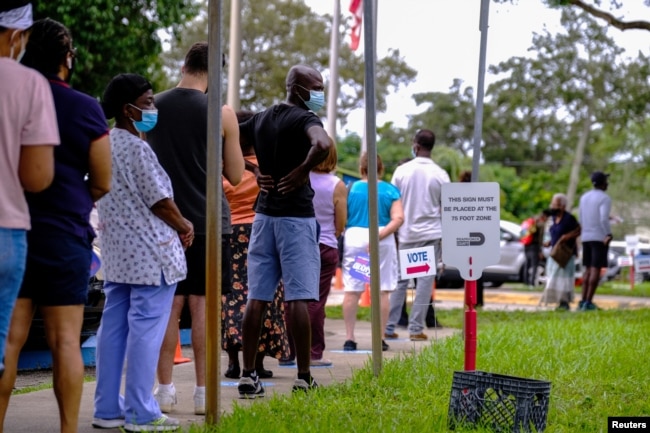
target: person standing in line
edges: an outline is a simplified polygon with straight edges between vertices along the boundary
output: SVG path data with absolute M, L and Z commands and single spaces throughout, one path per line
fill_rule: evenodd
M 326 158 L 330 147 L 330 141 L 321 121 L 315 113 L 324 106 L 324 88 L 322 75 L 313 68 L 303 65 L 294 65 L 286 76 L 286 100 L 263 111 L 240 125 L 240 132 L 253 144 L 259 163 L 258 183 L 260 187 L 249 247 L 248 261 L 249 295 L 243 322 L 243 370 L 238 389 L 241 398 L 263 397 L 265 392 L 255 371 L 255 362 L 264 312 L 268 302 L 272 301 L 280 278 L 284 282 L 289 321 L 295 344 L 298 376 L 293 385 L 294 391 L 309 390 L 317 386 L 310 370 L 311 328 L 307 302 L 317 300 L 320 269 L 320 255 L 318 245 L 317 223 L 312 201 L 314 193 L 309 183 L 309 172 Z
M 60 143 L 55 107 L 50 87 L 46 79 L 37 71 L 19 64 L 27 46 L 29 30 L 33 23 L 31 2 L 17 0 L 0 2 L 0 96 L 0 242 L 3 252 L 0 256 L 0 378 L 4 371 L 5 346 L 12 313 L 25 271 L 27 251 L 27 232 L 30 228 L 30 217 L 27 202 L 24 195 L 24 191 L 36 193 L 45 190 L 54 179 L 54 147 Z
M 596 310 L 597 306 L 593 303 L 593 298 L 596 292 L 600 279 L 600 269 L 607 267 L 607 257 L 609 244 L 612 239 L 610 221 L 611 199 L 607 193 L 609 175 L 600 171 L 596 171 L 591 174 L 592 189 L 581 196 L 579 207 L 579 218 L 582 228 L 581 236 L 582 244 L 583 272 L 582 297 L 578 307 L 582 311 L 589 311 Z
M 348 220 L 346 226 L 343 259 L 343 277 L 344 287 L 343 314 L 346 330 L 346 340 L 343 347 L 343 351 L 356 351 L 357 347 L 354 334 L 356 315 L 361 294 L 365 289 L 366 282 L 356 278 L 350 273 L 358 255 L 367 254 L 369 249 L 369 239 L 368 172 L 368 156 L 365 152 L 360 159 L 359 167 L 361 179 L 353 183 L 348 194 Z M 398 280 L 398 261 L 395 234 L 404 221 L 404 217 L 399 190 L 393 185 L 384 181 L 377 181 L 378 208 L 380 287 L 381 294 L 380 305 L 381 315 L 380 320 L 382 330 L 387 324 L 390 304 L 389 295 L 393 291 Z M 382 176 L 384 168 L 381 158 L 377 155 L 377 176 Z M 386 351 L 390 348 L 382 338 L 382 350 Z
M 551 239 L 548 245 L 553 247 L 558 243 L 566 242 L 573 252 L 568 262 L 563 267 L 550 256 L 547 260 L 546 274 L 547 278 L 546 285 L 540 303 L 558 303 L 557 310 L 562 311 L 569 310 L 574 297 L 575 275 L 575 257 L 577 253 L 576 240 L 581 232 L 581 226 L 573 215 L 566 211 L 567 199 L 566 194 L 556 193 L 552 199 L 549 211 L 552 223 L 550 230 Z
M 191 319 L 191 340 L 194 357 L 195 371 L 194 408 L 195 414 L 205 414 L 205 385 L 206 355 L 205 341 L 206 211 L 207 116 L 208 100 L 206 92 L 208 88 L 208 45 L 203 41 L 192 45 L 186 55 L 182 69 L 182 78 L 177 86 L 154 96 L 159 114 L 157 127 L 147 134 L 147 139 L 170 178 L 180 212 L 192 222 L 196 232 L 194 246 L 186 251 L 188 277 L 177 286 L 167 329 L 160 352 L 158 371 L 158 384 L 155 395 L 164 414 L 170 412 L 177 401 L 173 378 L 174 357 L 179 335 L 179 322 L 184 305 L 188 303 Z M 240 183 L 244 168 L 244 160 L 240 149 L 238 123 L 234 112 L 229 106 L 222 106 L 223 175 L 233 185 Z M 221 198 L 222 216 L 222 283 L 222 293 L 228 293 L 231 287 L 229 238 L 232 233 L 229 204 L 223 194 Z
M 111 191 L 98 202 L 99 224 L 102 251 L 105 303 L 97 338 L 96 363 L 97 381 L 94 402 L 93 426 L 99 428 L 123 428 L 128 431 L 172 431 L 179 428 L 179 420 L 163 415 L 152 392 L 160 350 L 168 321 L 176 284 L 186 277 L 187 269 L 183 248 L 191 247 L 194 237 L 193 224 L 183 217 L 174 202 L 171 182 L 148 144 L 140 136 L 157 125 L 157 114 L 151 84 L 142 76 L 135 74 L 119 74 L 110 81 L 101 100 L 106 119 L 115 118 L 115 126 L 110 132 L 112 156 L 112 176 Z M 120 395 L 122 376 L 126 362 L 124 396 Z
M 417 132 L 414 138 L 412 150 L 414 158 L 410 161 L 397 167 L 393 175 L 392 182 L 400 191 L 404 208 L 404 223 L 398 231 L 399 249 L 405 249 L 434 246 L 436 266 L 438 273 L 442 268 L 441 240 L 442 236 L 441 211 L 441 193 L 442 185 L 450 182 L 449 174 L 431 159 L 431 152 L 435 143 L 435 134 L 432 130 L 422 129 Z M 425 341 L 428 337 L 424 332 L 426 312 L 430 305 L 435 275 L 415 278 L 415 296 L 410 317 L 408 330 L 412 341 Z M 398 281 L 397 288 L 391 296 L 389 317 L 384 336 L 388 339 L 398 338 L 395 329 L 400 318 L 408 283 L 407 279 Z
M 308 304 L 312 332 L 311 343 L 311 366 L 328 366 L 333 363 L 329 360 L 322 357 L 325 347 L 325 305 L 332 286 L 332 280 L 335 274 L 338 263 L 339 255 L 337 238 L 341 235 L 345 227 L 347 219 L 347 189 L 343 181 L 334 174 L 338 159 L 336 147 L 333 141 L 330 137 L 330 150 L 326 159 L 313 169 L 310 173 L 310 182 L 314 192 L 313 202 L 317 220 L 320 226 L 319 246 L 321 263 L 319 287 L 319 300 Z
M 544 243 L 544 234 L 546 227 L 547 216 L 546 212 L 542 212 L 537 215 L 531 217 L 522 223 L 521 241 L 524 245 L 524 250 L 526 259 L 526 263 L 524 269 L 524 282 L 531 290 L 536 287 L 537 277 L 537 270 L 539 266 L 540 260 L 543 256 L 542 247 Z
M 232 284 L 230 293 L 222 295 L 223 304 L 222 315 L 222 347 L 227 352 L 229 360 L 225 376 L 234 379 L 240 377 L 241 369 L 238 357 L 242 346 L 242 320 L 248 297 L 248 267 L 247 262 L 249 243 L 254 215 L 254 204 L 259 192 L 255 172 L 258 172 L 258 163 L 252 144 L 246 141 L 244 136 L 240 136 L 241 147 L 247 166 L 241 181 L 235 188 L 227 180 L 223 179 L 223 187 L 231 209 L 231 213 L 233 232 L 230 237 Z M 279 284 L 272 302 L 268 305 L 263 322 L 263 329 L 259 341 L 255 367 L 258 377 L 263 378 L 273 378 L 273 371 L 264 369 L 264 356 L 270 356 L 279 359 L 290 354 L 286 324 L 284 318 L 284 292 L 283 285 Z M 240 124 L 255 114 L 249 111 L 238 111 L 237 118 Z

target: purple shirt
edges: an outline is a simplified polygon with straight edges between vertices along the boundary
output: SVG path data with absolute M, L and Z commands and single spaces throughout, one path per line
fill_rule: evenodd
M 26 193 L 30 212 L 33 230 L 53 228 L 87 239 L 93 239 L 95 234 L 89 222 L 89 215 L 94 205 L 86 179 L 89 169 L 89 154 L 90 144 L 108 133 L 108 127 L 99 103 L 92 97 L 72 89 L 64 82 L 57 78 L 50 78 L 50 84 L 54 100 L 61 143 L 55 150 L 55 175 L 52 184 L 44 191 L 37 193 Z

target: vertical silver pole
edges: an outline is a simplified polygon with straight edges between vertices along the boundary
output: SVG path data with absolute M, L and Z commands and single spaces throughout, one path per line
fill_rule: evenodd
M 237 112 L 240 108 L 240 88 L 241 66 L 241 41 L 242 37 L 241 30 L 241 0 L 231 0 L 230 33 L 230 37 L 228 59 L 228 79 L 227 104 Z
M 472 176 L 472 182 L 478 181 L 479 177 L 479 166 L 481 151 L 482 128 L 485 70 L 488 27 L 489 4 L 489 0 L 481 0 L 480 22 L 479 27 L 481 34 L 479 64 L 476 103 L 475 119 L 473 141 L 473 153 Z
M 206 219 L 206 312 L 205 316 L 206 326 L 206 413 L 205 420 L 206 424 L 216 424 L 219 419 L 220 388 L 221 320 L 221 288 L 222 264 L 221 238 L 222 228 L 221 224 L 222 212 L 221 204 L 222 194 L 221 168 L 222 162 L 221 132 L 222 128 L 221 110 L 222 104 L 222 57 L 221 38 L 222 0 L 209 0 L 208 11 L 208 44 L 209 48 L 208 67 L 209 80 L 208 105 L 207 158 L 206 166 L 207 174 L 206 196 L 207 200 Z
M 369 221 L 370 258 L 371 270 L 371 316 L 373 375 L 379 376 L 382 366 L 382 353 L 381 342 L 382 338 L 379 281 L 379 247 L 378 228 L 377 165 L 376 132 L 376 105 L 375 74 L 376 52 L 375 36 L 376 32 L 376 0 L 366 0 L 363 5 L 364 9 L 364 46 L 365 68 L 365 133 L 368 157 L 368 187 Z
M 340 38 L 339 30 L 341 13 L 340 6 L 340 0 L 333 0 L 334 4 L 332 26 L 331 37 L 330 60 L 330 79 L 328 91 L 327 117 L 328 125 L 328 133 L 336 142 L 337 134 L 337 103 L 339 91 L 339 60 Z

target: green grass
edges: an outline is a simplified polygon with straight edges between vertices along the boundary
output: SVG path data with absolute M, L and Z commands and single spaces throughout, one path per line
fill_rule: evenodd
M 595 304 L 599 295 L 609 295 L 635 297 L 650 297 L 650 282 L 636 283 L 635 282 L 634 289 L 630 290 L 630 284 L 629 280 L 618 279 L 599 284 L 594 300 Z M 510 290 L 529 292 L 529 289 L 525 285 L 517 283 L 508 283 L 506 288 Z M 576 287 L 576 294 L 581 294 L 581 287 Z M 537 289 L 541 292 L 544 288 Z M 487 288 L 484 290 L 488 291 L 492 289 Z
M 52 388 L 53 386 L 53 381 L 49 381 L 33 386 L 28 386 L 20 388 L 16 388 L 12 391 L 11 395 L 19 395 Z M 96 376 L 84 375 L 84 382 L 92 382 L 96 380 Z
M 581 313 L 481 311 L 479 321 L 477 370 L 553 382 L 546 432 L 607 432 L 607 416 L 650 416 L 649 386 L 650 366 L 647 356 L 650 350 L 648 332 L 650 321 L 650 309 L 617 311 L 612 310 Z M 374 377 L 370 366 L 355 372 L 348 382 L 325 387 L 305 395 L 286 395 L 273 397 L 246 407 L 235 406 L 233 412 L 222 417 L 219 426 L 193 427 L 190 432 L 266 431 L 271 432 L 430 432 L 447 431 L 447 416 L 453 371 L 463 369 L 464 342 L 461 337 L 451 337 L 426 348 L 420 354 L 387 360 L 379 377 Z M 441 311 L 440 320 L 448 326 L 462 322 L 462 310 Z M 333 317 L 335 312 L 328 308 L 328 316 Z

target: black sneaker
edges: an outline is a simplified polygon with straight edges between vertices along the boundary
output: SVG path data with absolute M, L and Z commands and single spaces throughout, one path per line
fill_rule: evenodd
M 351 340 L 346 340 L 344 344 L 343 349 L 345 351 L 356 351 L 357 349 L 357 343 Z
M 389 350 L 389 346 L 383 339 L 382 341 L 382 351 L 386 351 Z
M 306 392 L 314 389 L 318 387 L 318 386 L 313 377 L 310 377 L 309 382 L 303 379 L 297 378 L 294 382 L 292 389 L 293 392 L 298 392 L 302 391 Z
M 265 396 L 265 391 L 262 385 L 259 380 L 259 377 L 255 376 L 256 377 L 243 377 L 239 380 L 238 389 L 240 398 L 245 399 L 253 399 Z

